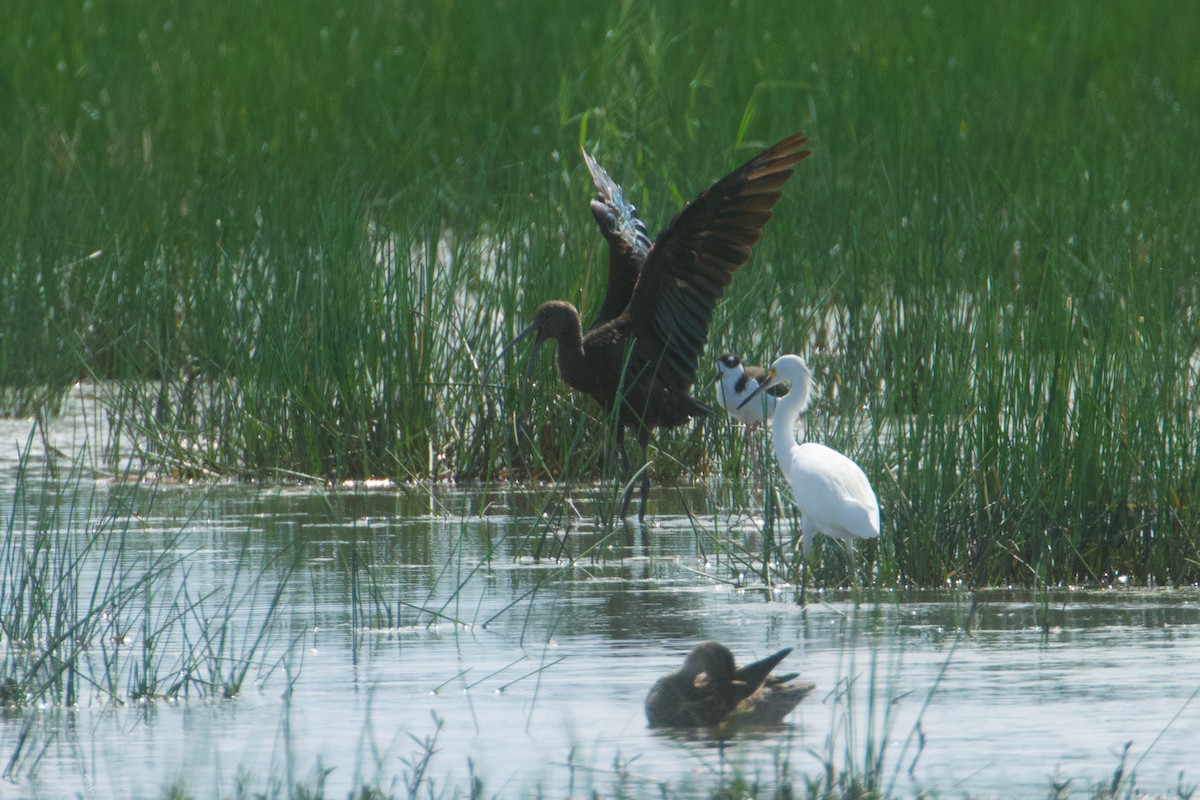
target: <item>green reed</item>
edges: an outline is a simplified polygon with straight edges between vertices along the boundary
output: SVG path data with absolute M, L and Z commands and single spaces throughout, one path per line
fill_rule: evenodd
M 153 487 L 130 494 L 96 488 L 83 464 L 87 455 L 67 467 L 41 468 L 30 464 L 36 426 L 25 445 L 10 503 L 0 518 L 0 656 L 0 705 L 8 708 L 69 707 L 90 703 L 118 705 L 191 696 L 228 697 L 237 694 L 251 670 L 267 674 L 279 664 L 278 647 L 273 619 L 288 580 L 267 581 L 262 572 L 243 579 L 239 570 L 249 569 L 249 553 L 240 558 L 232 590 L 215 589 L 201 594 L 189 588 L 186 545 L 182 531 L 164 534 L 154 554 L 135 556 L 129 543 L 146 534 L 137 523 L 147 504 L 153 504 Z M 251 614 L 245 607 L 269 590 L 271 597 Z M 236 624 L 248 620 L 245 631 Z
M 910 8 L 832 4 L 804 9 L 776 0 L 739 7 L 734 28 L 722 3 L 604 4 L 581 10 L 544 2 L 362 8 L 308 1 L 275 10 L 219 1 L 196 9 L 149 3 L 8 4 L 0 12 L 0 69 L 11 91 L 0 93 L 0 147 L 13 158 L 12 180 L 0 191 L 0 413 L 23 413 L 55 402 L 77 378 L 110 381 L 114 454 L 136 452 L 153 468 L 178 477 L 474 479 L 615 477 L 614 443 L 599 410 L 555 381 L 546 357 L 526 383 L 522 353 L 484 373 L 542 300 L 565 297 L 588 314 L 598 307 L 605 254 L 586 205 L 592 191 L 577 148 L 592 148 L 657 232 L 686 200 L 761 146 L 801 127 L 812 136 L 815 155 L 799 166 L 762 241 L 718 308 L 703 369 L 725 348 L 760 363 L 789 350 L 809 356 L 823 389 L 807 425 L 864 465 L 882 499 L 886 532 L 876 558 L 882 582 L 924 585 L 1084 581 L 1193 582 L 1197 579 L 1196 301 L 1200 94 L 1190 38 L 1197 12 L 1169 3 L 1115 2 L 1100 16 L 1082 2 L 967 8 L 941 1 Z M 658 436 L 651 454 L 654 481 L 738 475 L 746 468 L 715 420 Z M 696 394 L 713 401 L 706 371 Z

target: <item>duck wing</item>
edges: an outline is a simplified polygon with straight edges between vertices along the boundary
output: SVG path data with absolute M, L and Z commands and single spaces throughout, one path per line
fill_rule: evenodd
M 603 236 L 608 241 L 609 255 L 609 274 L 605 297 L 597 316 L 590 324 L 589 330 L 599 327 L 619 315 L 628 306 L 643 265 L 651 248 L 651 242 L 645 225 L 639 217 L 633 204 L 626 200 L 623 190 L 585 149 L 583 157 L 596 189 L 596 198 L 591 201 L 590 207 Z
M 720 687 L 701 678 L 692 679 L 676 671 L 656 681 L 646 699 L 645 706 L 647 718 L 652 727 L 702 727 L 719 724 L 735 707 L 742 698 L 740 693 L 735 696 L 728 691 L 720 691 Z
M 793 648 L 786 648 L 760 660 L 737 668 L 733 676 L 733 683 L 738 688 L 737 697 L 739 701 L 753 694 L 768 681 L 774 668 L 791 652 Z
M 781 194 L 781 187 L 791 177 L 794 165 L 812 153 L 802 148 L 809 140 L 798 132 L 767 149 L 716 183 L 688 204 L 657 237 L 647 256 L 625 312 L 636 341 L 633 359 L 639 366 L 652 368 L 660 382 L 686 389 L 695 382 L 699 358 L 703 351 L 714 306 L 737 269 L 747 261 Z

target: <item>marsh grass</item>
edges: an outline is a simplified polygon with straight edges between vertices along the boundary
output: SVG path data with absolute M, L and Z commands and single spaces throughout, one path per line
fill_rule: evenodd
M 789 759 L 780 755 L 771 774 L 749 773 L 734 769 L 707 788 L 696 787 L 693 782 L 672 784 L 637 776 L 626 763 L 618 763 L 607 769 L 572 763 L 572 788 L 587 788 L 591 796 L 622 798 L 653 796 L 664 798 L 710 798 L 714 800 L 761 800 L 784 798 L 807 798 L 811 800 L 886 800 L 894 798 L 931 796 L 926 793 L 881 793 L 847 780 L 830 787 L 824 779 L 799 777 Z M 431 784 L 418 770 L 428 765 L 419 759 L 435 757 L 436 752 L 424 749 L 405 762 L 405 771 L 384 780 L 364 779 L 356 783 L 349 794 L 331 794 L 327 787 L 330 770 L 318 764 L 307 776 L 285 783 L 278 775 L 266 778 L 245 774 L 239 775 L 231 797 L 261 800 L 290 797 L 318 800 L 333 796 L 369 800 L 469 797 L 473 798 L 505 796 L 490 791 L 484 776 L 476 775 L 475 766 L 469 759 L 464 771 L 468 777 L 464 784 Z M 1077 789 L 1070 781 L 1048 780 L 1047 796 L 1054 799 L 1085 798 L 1092 800 L 1129 800 L 1145 796 L 1132 775 L 1127 773 L 1124 753 L 1112 776 Z M 164 789 L 163 798 L 181 800 L 195 796 L 185 780 Z M 1181 781 L 1173 793 L 1163 796 L 1186 800 L 1193 796 L 1196 788 Z M 541 787 L 528 787 L 526 797 L 553 796 Z
M 272 561 L 261 572 L 242 578 L 241 569 L 250 569 L 251 554 L 242 553 L 234 586 L 226 592 L 220 586 L 198 593 L 191 587 L 183 530 L 161 534 L 161 545 L 137 556 L 128 545 L 147 533 L 137 527 L 143 507 L 120 493 L 95 487 L 83 466 L 86 454 L 65 471 L 29 469 L 29 455 L 37 436 L 32 430 L 24 450 L 11 503 L 2 520 L 4 534 L 0 560 L 0 666 L 0 696 L 7 709 L 68 708 L 84 704 L 114 705 L 191 697 L 233 697 L 240 691 L 249 673 L 264 678 L 277 668 L 295 643 L 278 641 L 274 619 L 289 574 Z M 153 505 L 153 488 L 147 488 L 136 502 Z M 21 756 L 19 747 L 6 770 L 12 774 Z M 273 592 L 265 602 L 260 593 Z
M 526 383 L 519 354 L 480 381 L 494 355 L 545 298 L 568 298 L 588 313 L 598 306 L 605 255 L 586 206 L 591 190 L 577 147 L 593 148 L 656 232 L 694 194 L 763 145 L 801 127 L 812 136 L 816 154 L 799 167 L 762 242 L 717 309 L 709 346 L 762 357 L 800 351 L 814 363 L 828 392 L 814 412 L 831 424 L 828 442 L 856 456 L 876 484 L 889 523 L 876 563 L 881 584 L 1193 583 L 1198 579 L 1197 334 L 1200 92 L 1190 32 L 1200 26 L 1196 9 L 1167 2 L 1114 2 L 1099 16 L 1082 2 L 966 8 L 948 1 L 881 13 L 871 5 L 795 7 L 779 0 L 741 7 L 733 29 L 720 3 L 607 4 L 581 9 L 546 2 L 359 9 L 307 0 L 284 9 L 220 2 L 196 10 L 150 3 L 6 4 L 0 12 L 1 47 L 0 146 L 15 162 L 0 198 L 0 403 L 9 415 L 53 406 L 75 379 L 113 381 L 111 454 L 136 452 L 149 467 L 174 477 L 472 479 L 614 478 L 613 442 L 595 408 L 564 390 L 544 363 Z M 657 436 L 650 463 L 655 482 L 741 476 L 747 466 L 714 421 Z

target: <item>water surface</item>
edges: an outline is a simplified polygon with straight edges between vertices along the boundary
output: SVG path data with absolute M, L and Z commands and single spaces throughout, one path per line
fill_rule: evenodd
M 685 794 L 704 795 L 736 769 L 770 785 L 785 763 L 793 776 L 864 767 L 868 741 L 884 748 L 884 786 L 905 795 L 925 790 L 981 796 L 1045 795 L 1052 779 L 1082 790 L 1111 776 L 1127 743 L 1140 788 L 1164 793 L 1197 778 L 1200 594 L 1190 589 L 1163 590 L 816 593 L 802 609 L 788 587 L 774 593 L 736 580 L 742 568 L 727 553 L 757 546 L 753 521 L 721 516 L 698 521 L 683 510 L 707 507 L 707 487 L 656 490 L 654 525 L 606 528 L 594 522 L 605 487 L 577 487 L 567 531 L 538 517 L 550 487 L 307 487 L 187 486 L 134 482 L 88 471 L 58 499 L 67 536 L 84 537 L 110 519 L 128 575 L 167 552 L 184 555 L 144 606 L 155 615 L 181 586 L 205 608 L 159 647 L 178 649 L 229 602 L 234 623 L 222 669 L 245 659 L 248 679 L 234 699 L 194 690 L 181 699 L 115 704 L 90 686 L 73 709 L 43 706 L 6 712 L 0 720 L 0 756 L 9 768 L 3 796 L 155 796 L 178 784 L 197 796 L 232 793 L 240 781 L 254 791 L 314 783 L 320 768 L 329 796 L 342 796 L 365 782 L 403 793 L 427 747 L 435 751 L 422 777 L 436 793 L 465 794 L 475 776 L 488 795 L 521 796 L 539 789 L 551 797 L 590 791 L 651 794 L 664 782 Z M 696 642 L 718 638 L 746 661 L 792 646 L 786 666 L 820 685 L 784 726 L 723 743 L 647 730 L 641 705 L 648 687 Z M 29 508 L 54 501 L 34 487 L 27 503 L 16 503 L 15 443 L 28 421 L 5 420 L 0 505 L 15 534 L 32 523 Z M 69 463 L 96 429 L 68 416 L 49 435 L 61 455 L 31 458 Z M 143 629 L 138 620 L 116 620 L 106 651 L 136 655 Z M 270 612 L 269 633 L 251 654 L 248 646 Z

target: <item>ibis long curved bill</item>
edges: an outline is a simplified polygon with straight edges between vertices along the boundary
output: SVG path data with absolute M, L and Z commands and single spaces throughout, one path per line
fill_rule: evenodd
M 491 363 L 484 372 L 480 382 L 486 385 L 493 369 L 502 362 L 505 355 L 517 344 L 531 334 L 536 332 L 537 328 L 536 324 L 531 324 L 524 329 L 514 338 L 502 347 Z M 532 366 L 538 350 L 540 349 L 542 343 L 539 342 L 535 347 L 526 370 L 526 379 L 527 381 L 532 371 Z

